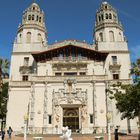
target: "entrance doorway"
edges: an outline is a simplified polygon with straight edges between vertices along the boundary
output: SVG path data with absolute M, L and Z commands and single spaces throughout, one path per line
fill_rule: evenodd
M 63 126 L 69 126 L 67 127 L 73 131 L 71 132 L 76 132 L 77 129 L 78 131 L 79 127 L 79 112 L 78 108 L 63 108 Z

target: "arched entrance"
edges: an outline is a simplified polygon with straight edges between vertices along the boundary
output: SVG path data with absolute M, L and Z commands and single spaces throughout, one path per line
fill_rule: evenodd
M 63 126 L 67 126 L 73 131 L 71 132 L 76 132 L 77 129 L 78 131 L 79 127 L 79 112 L 78 108 L 63 108 Z

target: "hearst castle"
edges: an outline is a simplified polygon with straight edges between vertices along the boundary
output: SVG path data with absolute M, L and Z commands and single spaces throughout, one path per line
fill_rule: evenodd
M 96 21 L 93 34 L 95 42 L 94 44 L 89 44 L 84 41 L 70 40 L 66 40 L 49 45 L 47 39 L 48 34 L 45 26 L 44 15 L 38 4 L 32 3 L 23 13 L 21 25 L 18 27 L 16 39 L 14 43 L 11 59 L 9 90 L 9 96 L 7 117 L 6 121 L 8 126 L 12 126 L 13 130 L 18 132 L 22 131 L 25 121 L 25 115 L 28 131 L 29 133 L 60 134 L 63 126 L 68 126 L 73 132 L 88 133 L 92 133 L 96 131 L 96 133 L 105 132 L 108 125 L 110 125 L 113 132 L 116 126 L 120 126 L 120 131 L 127 132 L 131 129 L 131 131 L 137 130 L 136 120 L 121 120 L 121 116 L 115 105 L 115 101 L 110 99 L 108 95 L 107 89 L 111 89 L 112 85 L 118 82 L 125 84 L 131 83 L 132 81 L 129 75 L 130 69 L 130 56 L 126 40 L 123 32 L 123 28 L 119 21 L 116 11 L 109 3 L 104 1 L 100 6 L 96 13 Z

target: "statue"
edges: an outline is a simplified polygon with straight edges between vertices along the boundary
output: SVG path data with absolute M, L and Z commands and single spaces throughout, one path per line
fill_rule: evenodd
M 72 140 L 74 139 L 70 138 L 71 134 L 71 130 L 67 128 L 69 127 L 67 126 L 62 128 L 62 134 L 64 135 L 60 136 L 60 139 L 62 140 Z

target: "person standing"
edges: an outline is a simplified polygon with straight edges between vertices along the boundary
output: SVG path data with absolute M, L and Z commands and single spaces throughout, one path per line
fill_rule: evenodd
M 115 140 L 118 140 L 118 129 L 115 129 L 115 134 L 114 132 Z
M 11 127 L 9 127 L 9 129 L 7 131 L 9 139 L 10 140 L 11 140 L 12 134 L 13 131 Z

